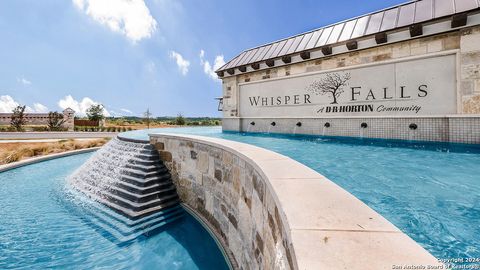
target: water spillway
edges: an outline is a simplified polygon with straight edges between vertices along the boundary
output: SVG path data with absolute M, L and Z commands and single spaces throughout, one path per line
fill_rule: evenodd
M 179 198 L 169 172 L 160 159 L 158 153 L 150 143 L 146 142 L 123 139 L 118 137 L 113 139 L 98 151 L 67 179 L 73 190 L 77 191 L 86 196 L 88 200 L 83 200 L 83 210 L 87 209 L 95 226 L 106 232 L 116 240 L 122 243 L 130 241 L 141 235 L 146 235 L 167 224 L 182 217 L 184 209 L 179 205 Z

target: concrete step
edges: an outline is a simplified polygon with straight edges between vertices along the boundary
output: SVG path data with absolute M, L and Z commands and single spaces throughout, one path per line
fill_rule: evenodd
M 149 165 L 139 164 L 128 164 L 125 166 L 126 168 L 135 170 L 145 172 L 145 173 L 152 172 L 159 170 L 166 170 L 166 167 L 162 164 L 159 162 L 154 163 Z
M 178 196 L 176 198 L 174 197 L 162 201 L 156 200 L 155 206 L 148 207 L 142 210 L 134 209 L 127 204 L 127 207 L 123 206 L 126 203 L 118 203 L 113 200 L 109 196 L 105 194 L 101 194 L 93 192 L 88 186 L 77 184 L 75 188 L 95 201 L 104 205 L 108 207 L 114 211 L 128 217 L 133 220 L 143 218 L 156 212 L 162 210 L 178 205 L 179 201 Z
M 148 236 L 153 235 L 157 231 L 163 227 L 182 218 L 184 216 L 184 212 L 179 211 L 165 216 L 161 216 L 148 222 L 144 224 L 137 225 L 136 227 L 130 228 L 125 227 L 120 229 L 114 225 L 110 224 L 105 218 L 105 216 L 91 215 L 90 223 L 92 226 L 100 231 L 115 243 L 119 245 L 125 245 L 129 244 L 138 238 L 138 237 L 143 235 Z
M 167 186 L 168 186 L 172 185 L 171 181 L 167 181 L 154 183 L 151 185 L 144 187 L 142 187 L 125 182 L 122 181 L 115 184 L 117 186 L 132 193 L 139 194 L 139 195 L 148 194 L 154 191 L 163 189 Z
M 135 157 L 129 160 L 129 164 L 136 165 L 136 164 L 149 166 L 150 165 L 162 164 L 161 163 L 158 159 L 143 159 Z
M 121 169 L 123 170 L 121 171 L 122 175 L 125 175 L 132 176 L 143 179 L 148 178 L 150 178 L 156 176 L 161 176 L 167 173 L 168 173 L 168 169 L 165 167 L 162 168 L 154 171 L 148 172 L 144 172 L 140 170 L 128 168 Z
M 150 193 L 144 194 L 139 195 L 141 194 L 132 193 L 126 190 L 124 190 L 118 187 L 112 187 L 110 190 L 111 193 L 118 196 L 130 201 L 140 203 L 148 202 L 148 201 L 156 199 L 161 198 L 164 196 L 167 196 L 173 193 L 175 193 L 175 187 L 172 183 L 171 185 L 167 186 L 162 189 L 154 191 Z
M 78 183 L 77 186 L 87 192 L 94 196 L 101 197 L 113 203 L 133 211 L 139 211 L 143 210 L 160 205 L 165 202 L 173 200 L 178 200 L 178 195 L 174 192 L 170 192 L 161 197 L 153 198 L 147 201 L 143 202 L 136 202 L 129 199 L 125 198 L 120 195 L 116 194 L 116 191 L 110 190 L 100 189 L 89 182 L 84 182 L 82 183 Z
M 127 200 L 138 203 L 147 202 L 153 199 L 160 198 L 175 192 L 175 186 L 170 182 L 166 181 L 160 185 L 156 184 L 157 188 L 151 189 L 147 189 L 151 191 L 149 192 L 139 193 L 131 192 L 127 189 L 121 188 L 123 187 L 117 184 L 108 187 L 108 191 L 112 194 L 119 196 Z M 98 189 L 101 194 L 103 189 L 107 189 L 104 187 L 100 187 L 91 179 L 84 179 L 84 182 L 88 184 L 93 189 Z
M 144 178 L 128 175 L 122 175 L 120 181 L 126 183 L 137 186 L 138 187 L 150 187 L 158 183 L 162 183 L 167 181 L 170 182 L 171 180 L 171 176 L 168 172 L 164 174 L 159 176 L 155 176 L 146 178 Z
M 141 231 L 146 232 L 151 227 L 161 222 L 168 222 L 171 218 L 185 213 L 182 207 L 173 207 L 165 211 L 160 211 L 145 218 L 141 219 L 134 224 L 129 225 L 124 221 L 129 219 L 125 217 L 121 217 L 125 220 L 120 220 L 111 216 L 110 214 L 106 214 L 106 212 L 95 207 L 92 207 L 88 214 L 92 215 L 99 220 L 105 225 L 114 230 L 123 236 L 127 236 Z

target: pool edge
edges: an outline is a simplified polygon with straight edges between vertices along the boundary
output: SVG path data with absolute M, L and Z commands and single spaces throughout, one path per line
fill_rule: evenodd
M 384 269 L 395 264 L 411 263 L 434 265 L 439 264 L 437 259 L 407 235 L 401 231 L 382 216 L 355 197 L 317 172 L 298 162 L 275 152 L 248 144 L 222 139 L 191 135 L 150 133 L 151 143 L 155 145 L 167 166 L 177 178 L 175 182 L 183 201 L 202 215 L 213 224 L 217 234 L 227 243 L 237 262 L 240 266 L 258 263 L 258 266 L 273 266 L 279 258 L 289 269 L 317 269 L 322 266 L 328 269 L 340 269 L 344 264 L 350 269 L 363 269 L 354 258 L 362 260 L 370 259 L 370 269 Z M 252 193 L 243 199 L 251 207 L 246 216 L 240 206 L 244 204 L 241 196 L 239 205 L 229 206 L 229 197 L 222 193 L 229 188 L 223 185 L 231 180 L 224 179 L 232 171 L 236 169 L 239 159 L 244 168 L 249 167 L 253 169 L 255 178 L 243 181 L 263 182 L 265 187 L 262 191 L 260 206 L 255 200 L 258 191 L 254 185 Z M 243 234 L 241 226 L 244 218 L 254 227 L 258 235 Z M 218 207 L 223 211 L 212 209 L 212 196 L 217 195 Z M 275 239 L 272 244 L 270 230 L 281 238 L 281 247 Z M 258 259 L 256 251 L 259 236 L 263 251 Z M 263 214 L 257 217 L 254 209 L 256 203 Z M 282 254 L 271 254 L 268 250 L 278 251 L 279 247 Z M 341 258 L 334 259 L 335 255 L 341 254 Z M 232 227 L 230 214 L 234 215 Z M 205 157 L 211 166 L 205 165 Z M 237 236 L 248 235 L 246 239 Z M 318 200 L 319 196 L 323 196 L 324 200 Z M 268 227 L 273 222 L 273 229 Z M 211 167 L 215 169 L 214 176 Z M 339 200 L 341 205 L 335 205 Z M 232 190 L 226 192 L 231 195 Z M 271 210 L 272 203 L 275 209 Z
M 95 151 L 101 148 L 102 147 L 91 147 L 93 148 L 88 148 L 68 151 L 59 153 L 50 154 L 42 156 L 30 158 L 7 164 L 1 165 L 0 166 L 0 173 L 25 166 L 41 162 L 64 157 L 73 155 L 86 153 Z

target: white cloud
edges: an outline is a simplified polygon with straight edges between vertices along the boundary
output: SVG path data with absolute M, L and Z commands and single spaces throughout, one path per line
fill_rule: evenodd
M 3 95 L 1 96 L 0 97 L 0 113 L 11 113 L 13 109 L 17 107 L 18 106 L 23 105 L 13 99 L 11 96 L 7 95 Z M 48 108 L 42 104 L 38 103 L 34 103 L 34 108 L 29 107 L 31 106 L 26 106 L 25 111 L 25 112 L 32 113 L 41 113 L 48 112 Z
M 99 102 L 95 101 L 88 97 L 85 97 L 80 101 L 75 100 L 71 95 L 67 95 L 62 99 L 58 101 L 58 106 L 63 109 L 70 108 L 74 110 L 76 114 L 77 115 L 82 117 L 86 115 L 86 112 L 89 107 L 93 105 L 102 104 Z M 110 114 L 104 106 L 104 116 L 110 116 Z
M 213 68 L 210 62 L 205 60 L 205 54 L 204 50 L 201 50 L 199 55 L 201 64 L 203 67 L 205 75 L 206 74 L 211 78 L 216 81 L 220 81 L 215 71 L 224 65 L 225 65 L 224 56 L 222 55 L 217 55 L 215 58 L 213 66 Z
M 40 113 L 45 113 L 49 112 L 48 106 L 47 108 L 45 105 L 39 103 L 35 103 L 33 104 L 34 108 L 34 111 Z
M 110 28 L 111 30 L 122 34 L 135 43 L 144 38 L 150 38 L 157 27 L 157 21 L 152 17 L 148 8 L 143 0 L 72 0 L 75 6 L 96 21 Z
M 17 82 L 22 84 L 26 86 L 29 85 L 33 84 L 31 83 L 32 82 L 23 77 L 19 78 L 17 78 Z
M 124 112 L 128 114 L 133 115 L 133 112 L 130 110 L 123 108 L 119 109 L 123 112 Z
M 176 60 L 176 63 L 178 67 L 182 74 L 182 75 L 186 75 L 188 73 L 189 65 L 190 67 L 190 62 L 184 59 L 182 55 L 174 51 L 171 51 L 170 53 L 170 57 Z
M 7 95 L 4 95 L 0 96 L 0 112 L 3 113 L 8 113 L 12 112 L 13 109 L 19 105 L 11 96 Z

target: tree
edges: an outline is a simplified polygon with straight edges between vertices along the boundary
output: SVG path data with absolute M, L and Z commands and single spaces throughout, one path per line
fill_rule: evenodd
M 12 110 L 11 121 L 10 123 L 13 128 L 17 131 L 21 131 L 23 130 L 22 126 L 27 122 L 24 114 L 26 106 L 18 106 Z
M 175 119 L 175 125 L 184 125 L 186 124 L 186 120 L 185 119 L 181 113 L 179 113 Z
M 94 121 L 99 121 L 103 119 L 104 119 L 104 106 L 101 104 L 95 104 L 93 105 L 92 105 L 87 109 L 86 114 L 89 120 Z
M 308 88 L 308 90 L 317 95 L 331 94 L 333 101 L 329 104 L 338 104 L 337 99 L 340 95 L 340 94 L 344 92 L 343 87 L 347 85 L 351 77 L 350 73 L 344 73 L 342 76 L 337 73 L 327 73 L 325 78 L 321 79 L 323 80 L 313 82 Z
M 147 124 L 147 129 L 149 129 L 150 123 L 150 118 L 152 114 L 152 112 L 151 114 L 148 107 L 147 110 L 144 114 L 145 120 Z
M 60 129 L 65 122 L 63 114 L 56 112 L 49 112 L 48 117 L 48 122 L 47 124 L 50 131 L 60 130 Z

